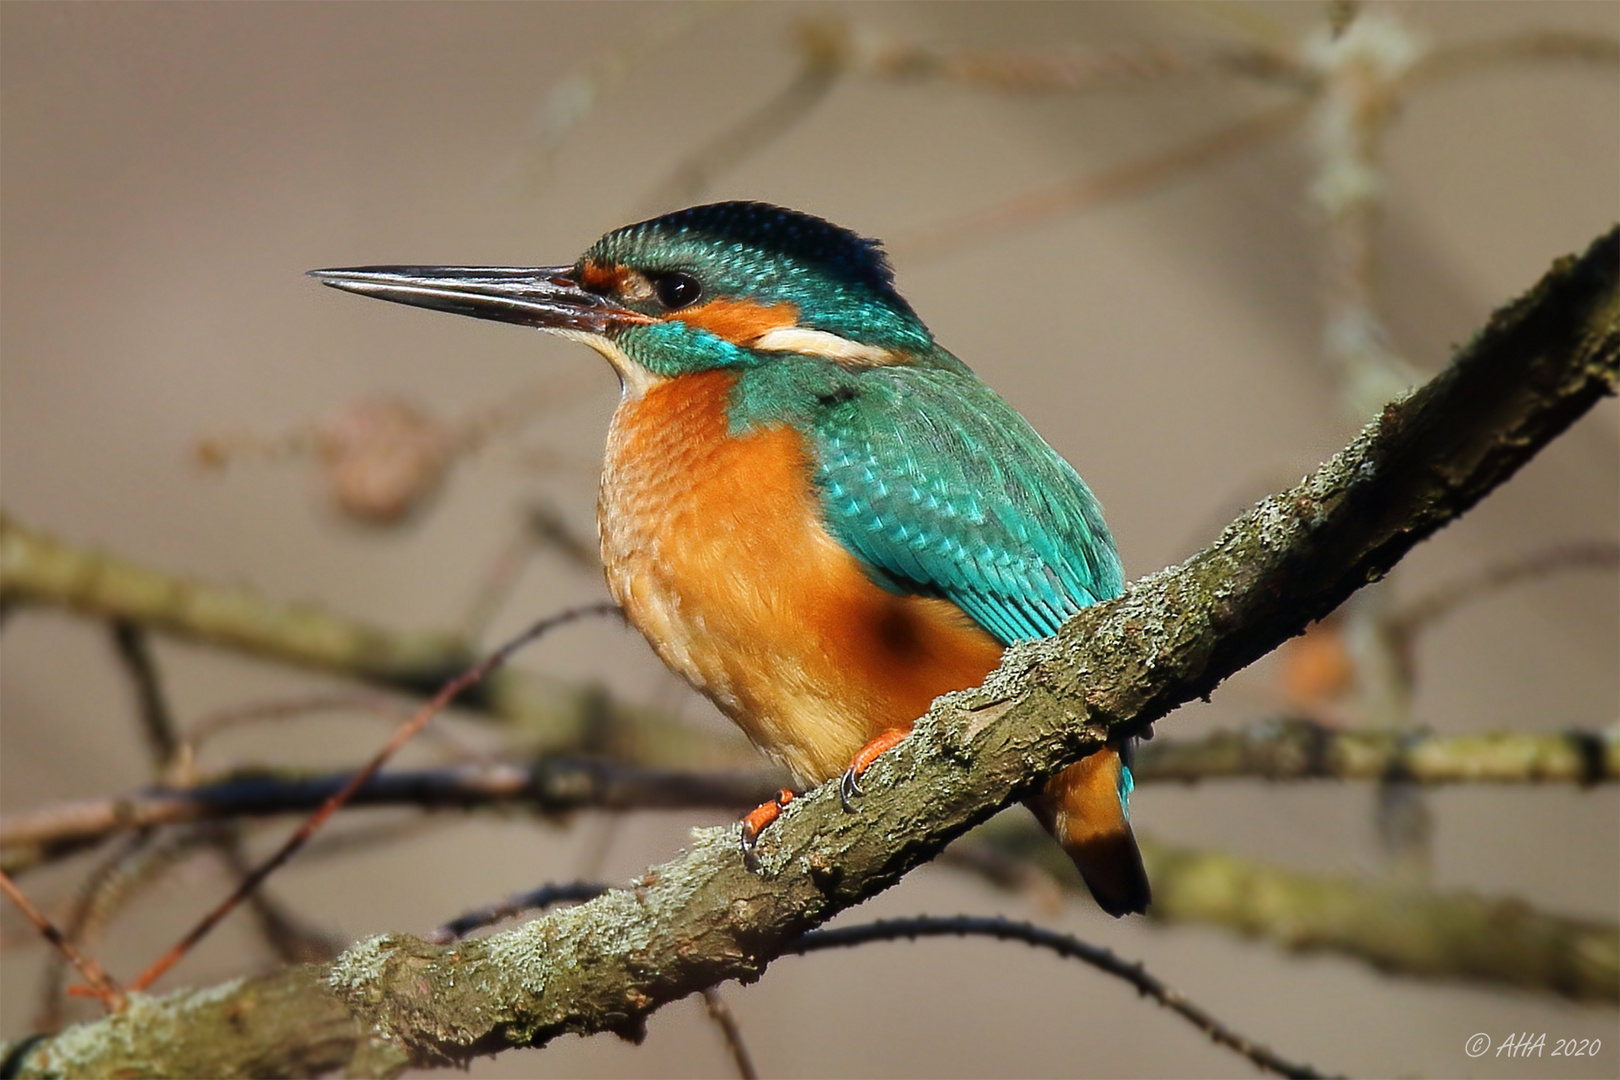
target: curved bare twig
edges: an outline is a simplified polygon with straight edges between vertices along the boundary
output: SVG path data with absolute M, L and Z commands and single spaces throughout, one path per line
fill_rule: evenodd
M 851 947 L 872 942 L 947 936 L 981 936 L 1003 941 L 1017 941 L 1081 961 L 1131 984 L 1141 993 L 1188 1020 L 1215 1043 L 1230 1048 L 1263 1069 L 1287 1077 L 1317 1080 L 1325 1075 L 1308 1065 L 1289 1061 L 1225 1025 L 1181 993 L 1146 971 L 1142 964 L 1125 961 L 1111 951 L 1074 937 L 1027 923 L 996 917 L 918 917 L 877 920 L 868 924 L 810 931 L 784 951 L 800 955 L 832 948 Z

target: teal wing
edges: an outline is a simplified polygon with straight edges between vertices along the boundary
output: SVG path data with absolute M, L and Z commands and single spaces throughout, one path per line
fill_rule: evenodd
M 1076 610 L 1120 593 L 1123 571 L 1097 502 L 1080 477 L 1010 405 L 964 370 L 899 367 L 861 371 L 856 392 L 820 414 L 816 421 L 817 481 L 831 533 L 863 562 L 876 581 L 893 591 L 948 598 L 1003 643 L 1051 635 Z

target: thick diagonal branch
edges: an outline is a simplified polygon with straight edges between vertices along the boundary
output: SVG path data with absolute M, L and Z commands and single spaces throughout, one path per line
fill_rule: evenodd
M 1392 405 L 1346 449 L 1291 491 L 1263 501 L 1189 562 L 1136 583 L 1118 600 L 1080 614 L 1054 639 L 1014 649 L 985 687 L 942 700 L 871 777 L 877 789 L 858 815 L 844 815 L 828 792 L 797 802 L 765 845 L 763 878 L 744 870 L 730 829 L 698 833 L 693 852 L 598 900 L 449 952 L 403 938 L 382 938 L 358 946 L 334 967 L 333 984 L 362 1015 L 426 1054 L 456 1057 L 579 1030 L 636 1030 L 651 1008 L 725 978 L 754 978 L 794 935 L 885 888 L 952 839 L 1119 730 L 1134 730 L 1214 686 L 1385 572 L 1416 543 L 1473 505 L 1614 387 L 1620 350 L 1619 233 L 1610 233 L 1579 260 L 1565 260 L 1531 295 L 1498 314 L 1449 368 L 1405 401 Z

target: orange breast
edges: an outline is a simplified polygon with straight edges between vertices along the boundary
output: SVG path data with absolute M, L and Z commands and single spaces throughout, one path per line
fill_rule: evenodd
M 598 512 L 609 590 L 666 663 L 711 699 L 755 741 L 808 783 L 839 775 L 859 748 L 884 729 L 909 726 L 938 694 L 977 685 L 999 661 L 1001 646 L 948 601 L 892 595 L 871 582 L 858 563 L 823 527 L 812 481 L 812 462 L 801 436 L 786 425 L 731 438 L 725 409 L 734 376 L 715 371 L 662 382 L 619 406 L 611 428 Z

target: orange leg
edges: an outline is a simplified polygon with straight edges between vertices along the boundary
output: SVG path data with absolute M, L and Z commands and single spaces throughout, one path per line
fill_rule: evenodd
M 749 870 L 757 872 L 760 865 L 755 850 L 760 834 L 779 817 L 781 812 L 795 797 L 794 791 L 783 787 L 774 798 L 751 811 L 743 818 L 741 833 L 741 848 L 745 864 Z
M 892 728 L 884 731 L 874 738 L 857 753 L 840 780 L 840 800 L 845 812 L 854 812 L 853 799 L 865 794 L 858 782 L 859 777 L 883 754 L 905 739 L 910 733 L 910 728 Z

